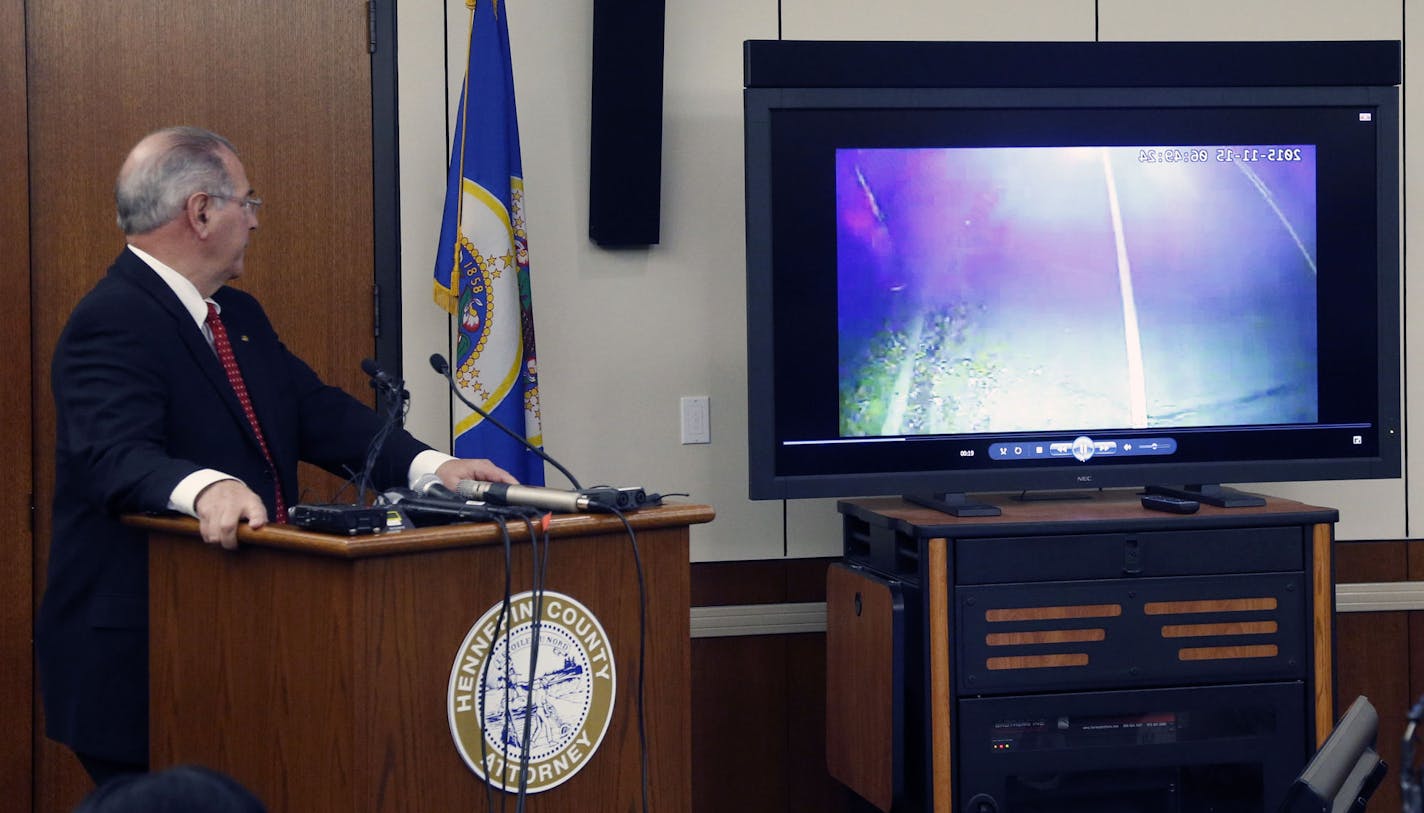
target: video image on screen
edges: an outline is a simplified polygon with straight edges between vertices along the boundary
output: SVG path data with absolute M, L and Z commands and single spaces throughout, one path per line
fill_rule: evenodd
M 1318 421 L 1315 146 L 1267 145 L 837 149 L 836 193 L 839 419 L 842 438 L 1035 431 L 1300 424 Z

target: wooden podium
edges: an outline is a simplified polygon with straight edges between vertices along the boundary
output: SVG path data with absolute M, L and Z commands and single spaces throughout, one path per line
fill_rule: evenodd
M 453 666 L 471 625 L 505 596 L 505 549 L 498 525 L 462 525 L 353 537 L 312 533 L 286 526 L 240 531 L 241 548 L 233 553 L 200 542 L 194 519 L 130 517 L 150 534 L 150 755 L 153 768 L 191 762 L 226 771 L 257 793 L 273 811 L 447 811 L 485 809 L 485 783 L 463 762 L 449 728 L 446 696 Z M 574 597 L 599 619 L 610 641 L 618 674 L 612 717 L 602 743 L 581 770 L 556 787 L 528 797 L 528 811 L 627 811 L 641 808 L 641 758 L 637 721 L 640 611 L 633 551 L 623 524 L 611 515 L 556 516 L 551 523 L 545 589 Z M 712 520 L 708 506 L 676 504 L 628 514 L 637 535 L 647 594 L 645 698 L 650 805 L 658 811 L 690 810 L 690 750 L 689 525 Z M 531 588 L 532 553 L 524 524 L 512 523 L 511 593 Z

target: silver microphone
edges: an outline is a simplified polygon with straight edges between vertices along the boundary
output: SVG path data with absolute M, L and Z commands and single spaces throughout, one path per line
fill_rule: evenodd
M 498 504 L 530 506 L 562 513 L 579 513 L 597 510 L 588 496 L 575 492 L 543 487 L 517 485 L 471 480 L 459 480 L 456 489 L 460 497 L 471 500 L 480 500 Z

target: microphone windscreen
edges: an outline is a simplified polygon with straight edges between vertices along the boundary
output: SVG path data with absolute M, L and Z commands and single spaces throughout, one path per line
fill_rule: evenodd
M 429 360 L 432 368 L 440 375 L 445 376 L 449 374 L 449 365 L 445 358 L 442 354 L 437 353 L 431 355 Z
M 445 486 L 437 475 L 430 473 L 419 477 L 413 485 L 413 489 L 419 496 L 460 501 L 459 495 Z
M 369 358 L 365 358 L 360 362 L 360 366 L 363 372 L 370 377 L 375 378 L 381 375 L 381 369 L 375 360 Z

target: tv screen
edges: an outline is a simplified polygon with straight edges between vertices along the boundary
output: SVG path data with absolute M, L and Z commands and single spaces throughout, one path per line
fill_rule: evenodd
M 750 478 L 752 498 L 1046 489 L 1384 477 L 1399 474 L 1397 78 L 1363 76 L 1349 49 L 1388 54 L 1393 43 L 1312 43 L 1295 58 L 1323 54 L 1295 85 L 1261 69 L 1272 84 L 1253 84 L 1252 43 L 1172 45 L 1164 62 L 1161 44 L 748 43 L 746 106 Z M 903 62 L 915 87 L 871 85 L 842 69 L 849 47 L 872 59 L 881 66 Z M 906 46 L 972 56 L 973 71 L 955 72 L 937 88 L 919 60 L 896 60 Z M 1240 75 L 1202 75 L 1199 65 L 1219 65 L 1211 48 L 1231 48 Z M 772 68 L 788 49 L 799 55 L 788 79 Z M 824 54 L 830 79 L 816 77 L 807 54 Z M 1333 64 L 1354 65 L 1345 77 L 1323 74 Z M 1262 45 L 1275 65 L 1281 43 Z

